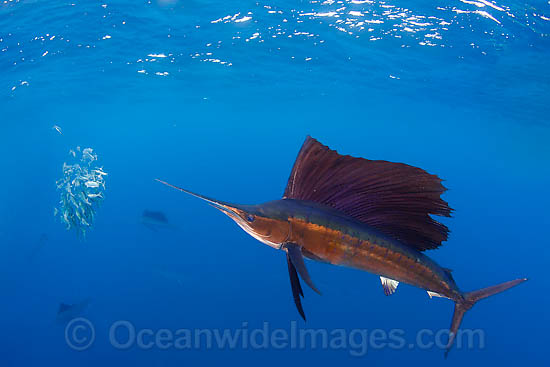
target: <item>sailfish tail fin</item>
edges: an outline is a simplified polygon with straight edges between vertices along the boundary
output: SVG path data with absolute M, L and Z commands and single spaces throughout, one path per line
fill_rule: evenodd
M 528 279 L 526 277 L 506 282 L 493 286 L 470 292 L 464 294 L 464 301 L 455 303 L 455 307 L 450 329 L 449 339 L 445 353 L 445 359 L 454 343 L 457 333 L 466 311 L 467 311 L 478 301 L 488 297 L 502 292 L 522 283 Z

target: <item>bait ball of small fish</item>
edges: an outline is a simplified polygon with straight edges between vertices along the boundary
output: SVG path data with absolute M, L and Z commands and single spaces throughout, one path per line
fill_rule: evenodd
M 71 149 L 70 154 L 74 159 L 81 153 L 80 162 L 72 164 L 63 163 L 63 177 L 56 182 L 57 188 L 60 192 L 60 199 L 59 206 L 54 209 L 54 216 L 58 217 L 66 226 L 67 230 L 74 229 L 79 237 L 84 238 L 87 230 L 91 228 L 94 222 L 96 211 L 99 206 L 104 199 L 105 181 L 106 174 L 102 167 L 92 166 L 93 162 L 97 161 L 98 158 L 91 148 L 86 148 L 82 150 L 78 146 L 75 151 Z

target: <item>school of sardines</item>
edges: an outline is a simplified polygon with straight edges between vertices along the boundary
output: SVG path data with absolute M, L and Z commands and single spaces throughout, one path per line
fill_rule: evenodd
M 93 164 L 99 159 L 91 148 L 82 149 L 79 147 L 69 152 L 73 159 L 81 158 L 75 163 L 71 164 L 63 163 L 63 177 L 56 182 L 58 191 L 60 191 L 60 197 L 59 206 L 54 209 L 54 216 L 59 217 L 60 221 L 66 225 L 67 230 L 74 230 L 80 238 L 84 238 L 87 230 L 91 228 L 95 219 L 95 212 L 104 199 L 105 181 L 107 174 L 102 168 Z

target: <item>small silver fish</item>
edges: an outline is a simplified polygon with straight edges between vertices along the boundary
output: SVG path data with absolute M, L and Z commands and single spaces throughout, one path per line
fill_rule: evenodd
M 80 196 L 80 200 L 90 206 L 92 205 L 87 198 L 85 193 L 84 192 L 80 192 L 79 195 Z
M 55 125 L 51 128 L 56 131 L 61 135 L 63 135 L 62 130 L 58 125 Z
M 88 181 L 85 183 L 86 187 L 91 188 L 97 188 L 99 187 L 99 183 L 98 183 L 94 181 Z
M 102 168 L 98 168 L 100 169 L 95 169 L 91 172 L 93 172 L 100 176 L 100 177 L 103 176 L 109 175 L 107 173 L 102 171 Z

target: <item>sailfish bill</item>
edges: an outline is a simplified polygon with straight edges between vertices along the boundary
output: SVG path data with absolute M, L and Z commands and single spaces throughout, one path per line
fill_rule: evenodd
M 257 205 L 237 205 L 209 198 L 158 180 L 164 184 L 204 200 L 228 216 L 255 239 L 276 249 L 285 251 L 293 299 L 300 316 L 305 319 L 302 300 L 304 293 L 300 284 L 300 278 L 319 294 L 305 266 L 304 258 L 334 265 L 341 265 L 380 275 L 384 292 L 388 295 L 394 293 L 399 283 L 405 283 L 427 291 L 430 296 L 448 298 L 456 304 L 450 331 L 450 336 L 445 355 L 450 350 L 465 313 L 478 301 L 511 288 L 527 280 L 522 278 L 473 292 L 461 292 L 448 268 L 442 267 L 423 252 L 438 248 L 447 240 L 449 232 L 447 226 L 433 218 L 451 216 L 452 210 L 441 196 L 446 190 L 440 178 L 422 169 L 405 164 L 378 160 L 370 160 L 340 154 L 308 136 L 294 164 L 282 198 Z

